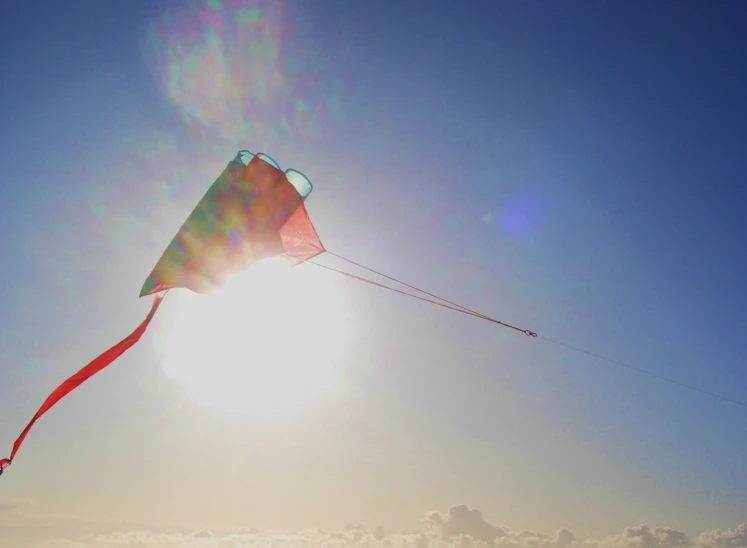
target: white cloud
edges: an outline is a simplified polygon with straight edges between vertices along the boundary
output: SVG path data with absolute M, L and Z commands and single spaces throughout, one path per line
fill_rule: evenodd
M 718 530 L 707 533 L 703 533 L 696 538 L 696 542 L 698 546 L 709 547 L 747 547 L 747 523 L 743 523 L 734 529 L 729 529 L 725 532 Z
M 505 528 L 493 526 L 484 519 L 480 510 L 476 509 L 471 509 L 464 505 L 459 505 L 449 509 L 445 516 L 437 512 L 432 512 L 427 515 L 424 521 L 429 527 L 438 531 L 444 540 L 467 535 L 473 539 L 483 541 L 488 544 L 492 544 L 495 539 L 506 536 L 509 532 Z
M 644 524 L 625 528 L 621 534 L 601 539 L 578 540 L 570 530 L 562 529 L 553 534 L 521 530 L 512 530 L 504 526 L 496 526 L 485 519 L 481 511 L 461 505 L 450 508 L 446 513 L 430 512 L 424 517 L 425 530 L 409 530 L 386 536 L 382 527 L 376 527 L 370 532 L 361 524 L 348 525 L 335 532 L 327 532 L 317 529 L 264 534 L 254 529 L 228 534 L 220 534 L 204 529 L 192 533 L 176 532 L 116 532 L 95 535 L 91 534 L 73 539 L 58 539 L 35 546 L 39 548 L 686 548 L 747 548 L 747 523 L 725 531 L 705 532 L 695 536 L 667 527 L 650 527 Z
M 691 540 L 686 534 L 671 528 L 663 527 L 657 527 L 651 531 L 648 525 L 638 525 L 640 526 L 626 528 L 623 535 L 623 539 L 627 546 L 643 548 L 675 548 L 679 546 L 688 546 L 692 544 Z

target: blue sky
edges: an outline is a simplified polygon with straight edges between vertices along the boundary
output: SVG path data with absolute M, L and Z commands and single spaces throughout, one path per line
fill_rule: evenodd
M 77 0 L 38 8 L 17 3 L 0 17 L 0 224 L 0 368 L 0 438 L 8 447 L 55 384 L 133 329 L 148 309 L 136 294 L 161 251 L 201 195 L 238 149 L 261 150 L 309 175 L 315 187 L 307 207 L 327 248 L 546 337 L 581 347 L 744 402 L 746 348 L 742 332 L 747 261 L 743 247 L 747 136 L 746 5 L 736 2 L 337 2 L 250 4 L 245 16 L 232 3 L 104 2 Z M 269 530 L 363 522 L 394 529 L 416 527 L 423 512 L 463 503 L 479 508 L 497 524 L 550 532 L 566 526 L 579 536 L 612 534 L 637 523 L 667 525 L 693 534 L 743 523 L 747 505 L 745 409 L 684 390 L 548 343 L 335 277 L 335 291 L 345 304 L 347 341 L 337 364 L 343 380 L 340 393 L 295 416 L 277 421 L 239 418 L 199 406 L 162 370 L 158 348 L 172 310 L 129 354 L 60 404 L 35 427 L 2 483 L 2 498 L 22 501 L 24 515 L 70 514 L 86 520 L 255 526 Z M 209 453 L 205 471 L 193 469 Z M 198 500 L 213 510 L 195 511 Z

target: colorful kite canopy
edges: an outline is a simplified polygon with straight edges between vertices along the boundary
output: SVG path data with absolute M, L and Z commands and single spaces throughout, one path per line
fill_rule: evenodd
M 283 172 L 272 158 L 262 153 L 254 154 L 241 150 L 211 186 L 184 223 L 158 261 L 142 287 L 140 296 L 156 294 L 180 287 L 200 293 L 208 293 L 220 286 L 229 275 L 246 269 L 261 258 L 283 257 L 293 266 L 321 254 L 325 250 L 309 218 L 304 202 L 313 189 L 309 180 L 300 172 L 290 169 Z M 100 355 L 57 387 L 45 401 L 15 442 L 9 458 L 0 460 L 0 473 L 10 465 L 28 433 L 36 421 L 60 400 L 86 380 L 106 367 L 139 341 L 155 314 L 165 294 L 156 296 L 148 315 L 133 333 Z
M 212 185 L 166 249 L 142 287 L 141 297 L 176 287 L 183 287 L 199 293 L 208 293 L 221 284 L 227 276 L 245 269 L 255 261 L 274 256 L 283 256 L 295 265 L 325 251 L 305 209 L 304 200 L 312 192 L 312 185 L 304 175 L 292 169 L 282 172 L 276 162 L 264 154 L 254 155 L 247 151 L 241 151 Z

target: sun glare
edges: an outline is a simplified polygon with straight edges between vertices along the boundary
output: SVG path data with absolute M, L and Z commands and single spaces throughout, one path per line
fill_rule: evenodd
M 346 323 L 341 296 L 335 289 L 333 278 L 320 269 L 305 265 L 290 269 L 282 259 L 266 259 L 227 280 L 222 289 L 208 296 L 183 292 L 169 324 L 165 327 L 162 356 L 166 373 L 176 380 L 201 404 L 251 416 L 274 416 L 292 411 L 332 392 L 336 386 L 338 362 L 346 341 Z

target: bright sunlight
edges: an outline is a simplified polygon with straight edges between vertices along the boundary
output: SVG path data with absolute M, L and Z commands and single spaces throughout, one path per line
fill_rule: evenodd
M 346 321 L 342 299 L 334 284 L 335 279 L 323 270 L 307 265 L 291 268 L 280 258 L 260 260 L 246 271 L 229 279 L 222 289 L 208 296 L 184 292 L 164 334 L 162 357 L 166 373 L 179 382 L 189 394 L 202 404 L 254 417 L 275 416 L 293 411 L 332 392 L 336 388 L 338 362 L 346 342 Z

